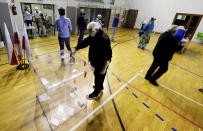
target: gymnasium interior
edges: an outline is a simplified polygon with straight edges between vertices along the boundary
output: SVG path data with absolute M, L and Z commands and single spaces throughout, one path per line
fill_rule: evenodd
M 203 18 L 203 0 L 1 0 L 0 3 L 0 131 L 203 131 Z M 58 32 L 55 27 L 57 18 L 61 18 L 58 9 L 62 7 L 65 11 L 65 17 L 69 18 L 72 26 L 70 33 L 70 45 L 73 51 L 77 45 L 80 33 L 77 21 L 81 11 L 85 12 L 84 18 L 87 24 L 95 20 L 100 13 L 102 17 L 103 26 L 101 30 L 111 39 L 112 35 L 115 34 L 114 39 L 110 43 L 112 54 L 111 61 L 106 71 L 104 83 L 103 84 L 104 88 L 100 93 L 97 99 L 88 100 L 86 96 L 94 90 L 94 73 L 91 69 L 91 65 L 88 58 L 89 47 L 81 49 L 74 54 L 74 61 L 72 64 L 70 54 L 65 46 L 64 51 L 64 59 L 65 65 L 61 64 L 61 59 Z M 154 59 L 153 52 L 163 33 L 167 31 L 172 25 L 178 28 L 183 27 L 185 31 L 182 49 L 175 52 L 172 58 L 168 63 L 168 70 L 157 81 L 160 86 L 155 86 L 145 77 Z M 137 48 L 143 37 L 140 33 L 144 27 L 144 19 L 148 22 L 152 17 L 154 21 L 153 30 L 146 48 Z M 34 13 L 36 9 L 41 11 L 46 17 L 46 21 L 43 25 L 44 29 L 39 30 Z M 32 18 L 31 25 L 26 23 L 27 19 L 24 14 L 29 7 Z M 117 14 L 119 19 L 118 25 L 114 33 L 112 25 Z M 87 28 L 84 33 L 84 39 L 90 36 Z M 12 65 L 14 56 L 17 63 Z M 20 48 L 22 56 L 18 57 Z

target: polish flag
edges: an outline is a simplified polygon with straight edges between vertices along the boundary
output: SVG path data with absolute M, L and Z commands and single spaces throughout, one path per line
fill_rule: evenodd
M 14 34 L 15 42 L 17 45 L 17 51 L 18 59 L 21 60 L 22 60 L 23 53 L 22 48 L 20 37 L 19 32 L 15 21 L 14 23 Z
M 29 41 L 26 28 L 25 23 L 23 26 L 23 33 L 22 46 L 23 50 L 26 51 L 27 59 L 30 61 L 32 57 L 31 52 L 30 44 Z
M 5 36 L 5 40 L 7 48 L 8 57 L 8 61 L 10 65 L 17 65 L 18 63 L 15 53 L 14 48 L 14 46 L 11 39 L 10 35 L 8 31 L 8 29 L 4 21 L 4 26 Z

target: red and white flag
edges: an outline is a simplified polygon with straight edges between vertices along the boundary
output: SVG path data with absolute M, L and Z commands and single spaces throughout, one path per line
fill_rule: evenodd
M 14 23 L 14 33 L 15 43 L 17 46 L 17 51 L 18 59 L 21 60 L 22 60 L 23 53 L 22 48 L 20 37 L 19 32 L 15 21 Z
M 27 59 L 30 60 L 31 60 L 32 56 L 31 54 L 31 50 L 29 41 L 26 28 L 25 23 L 23 26 L 23 33 L 22 46 L 23 50 L 26 51 Z
M 8 29 L 4 21 L 4 26 L 5 36 L 5 40 L 7 49 L 8 57 L 8 61 L 10 65 L 17 65 L 18 63 L 15 53 L 14 48 L 14 46 L 11 39 L 10 35 L 8 31 Z

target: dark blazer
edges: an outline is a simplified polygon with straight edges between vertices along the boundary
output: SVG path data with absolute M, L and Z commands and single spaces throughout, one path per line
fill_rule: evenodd
M 159 39 L 153 51 L 153 54 L 154 58 L 155 58 L 163 62 L 166 62 L 172 60 L 173 55 L 176 51 L 181 49 L 182 47 L 182 46 L 177 44 L 176 41 L 175 37 L 171 34 L 168 32 L 164 32 L 159 38 Z
M 83 16 L 81 14 L 78 16 L 77 23 L 80 29 L 81 28 L 86 29 L 86 22 Z
M 108 36 L 105 32 L 100 29 L 96 34 L 94 37 L 89 36 L 82 41 L 76 48 L 76 50 L 78 50 L 86 47 L 89 46 L 89 60 L 91 64 L 91 65 L 96 66 L 103 66 L 105 61 L 108 60 L 112 61 L 111 60 L 112 56 L 112 52 L 110 40 Z

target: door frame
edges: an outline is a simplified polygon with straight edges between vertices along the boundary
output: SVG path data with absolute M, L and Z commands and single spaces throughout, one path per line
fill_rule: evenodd
M 187 29 L 191 23 L 191 22 L 193 18 L 193 16 L 200 16 L 199 22 L 198 20 L 196 27 L 195 25 L 194 30 L 189 38 L 189 40 L 192 40 L 193 37 L 201 21 L 203 17 L 203 15 L 199 14 L 195 14 L 183 13 L 176 13 L 176 14 L 173 20 L 172 24 L 175 24 L 176 18 L 177 20 L 178 15 L 183 15 L 190 16 L 189 20 L 185 26 Z
M 137 19 L 138 11 L 140 10 L 134 9 L 129 9 L 128 12 L 126 22 L 126 27 L 130 29 L 134 29 L 134 27 Z M 129 21 L 130 17 L 129 19 L 130 15 L 129 17 L 131 11 L 137 12 L 136 13 L 134 25 L 132 28 L 131 26 L 131 22 Z
M 31 4 L 45 5 L 53 5 L 53 19 L 55 20 L 56 19 L 55 16 L 55 4 L 50 4 L 36 3 L 32 3 L 20 2 L 21 10 L 21 12 L 23 16 L 23 20 L 25 23 L 24 18 L 24 10 L 22 10 L 22 4 L 29 4 L 30 6 L 31 13 L 34 13 L 32 12 L 32 8 Z M 54 36 L 55 34 L 55 27 L 54 29 Z M 34 20 L 33 22 L 35 22 Z

